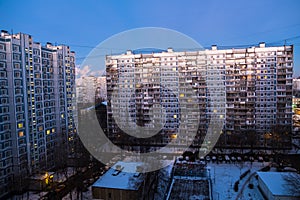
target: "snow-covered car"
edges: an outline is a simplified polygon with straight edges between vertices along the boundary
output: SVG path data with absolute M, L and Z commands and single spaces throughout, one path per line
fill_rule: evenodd
M 252 156 L 250 156 L 249 159 L 252 163 L 254 161 L 254 157 Z
M 226 162 L 230 162 L 230 159 L 228 155 L 224 155 L 226 156 L 224 157 Z
M 217 158 L 215 157 L 217 156 L 212 156 L 212 161 L 215 162 Z
M 231 156 L 231 159 L 233 162 L 237 160 L 236 159 L 234 156 Z
M 237 161 L 241 162 L 242 160 L 242 159 L 239 155 L 237 158 Z
M 211 159 L 210 156 L 206 156 L 206 160 L 208 163 Z
M 205 161 L 205 160 L 204 156 L 201 156 L 200 159 L 200 161 Z

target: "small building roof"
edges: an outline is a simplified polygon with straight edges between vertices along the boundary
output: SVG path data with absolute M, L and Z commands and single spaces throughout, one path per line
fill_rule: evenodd
M 136 172 L 136 170 L 137 166 L 141 166 L 144 164 L 141 162 L 125 162 L 119 161 L 92 185 L 92 187 L 108 188 L 126 190 L 138 190 L 143 182 L 145 177 L 144 173 L 140 173 Z M 117 171 L 118 167 L 122 169 L 123 170 Z
M 298 184 L 300 179 L 300 175 L 296 173 L 292 172 L 257 172 L 257 173 L 260 178 L 265 184 L 273 195 L 282 196 L 300 196 L 299 186 Z

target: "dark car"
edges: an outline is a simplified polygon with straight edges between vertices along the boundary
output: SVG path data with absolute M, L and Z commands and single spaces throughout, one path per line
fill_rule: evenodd
M 220 154 L 218 157 L 218 161 L 222 162 L 223 160 L 223 158 Z

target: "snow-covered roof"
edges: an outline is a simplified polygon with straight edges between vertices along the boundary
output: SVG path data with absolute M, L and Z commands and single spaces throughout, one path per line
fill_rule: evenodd
M 136 168 L 137 166 L 141 166 L 144 164 L 141 162 L 125 162 L 119 161 L 92 185 L 92 187 L 111 188 L 115 189 L 128 190 L 138 190 L 140 186 L 144 180 L 145 175 L 142 173 L 138 173 L 136 172 Z M 122 170 L 118 173 L 118 169 L 116 171 L 118 164 Z
M 257 173 L 260 178 L 265 184 L 273 195 L 282 196 L 298 196 L 297 192 L 294 190 L 298 188 L 297 184 L 296 182 L 296 186 L 294 181 L 290 181 L 291 179 L 296 181 L 297 183 L 297 180 L 300 180 L 300 175 L 296 173 L 290 172 L 257 172 Z

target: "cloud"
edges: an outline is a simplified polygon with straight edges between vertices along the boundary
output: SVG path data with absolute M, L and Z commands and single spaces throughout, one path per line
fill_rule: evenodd
M 75 72 L 76 70 L 76 75 L 80 77 L 87 76 L 88 76 L 91 71 L 90 67 L 86 65 L 87 66 L 85 66 L 82 68 L 79 67 L 81 66 L 77 66 Z
M 80 65 L 77 65 L 75 69 L 75 74 L 77 78 L 79 78 L 89 76 L 96 76 L 94 77 L 102 76 L 104 74 L 104 70 L 93 70 L 87 65 L 82 68 L 81 69 Z

